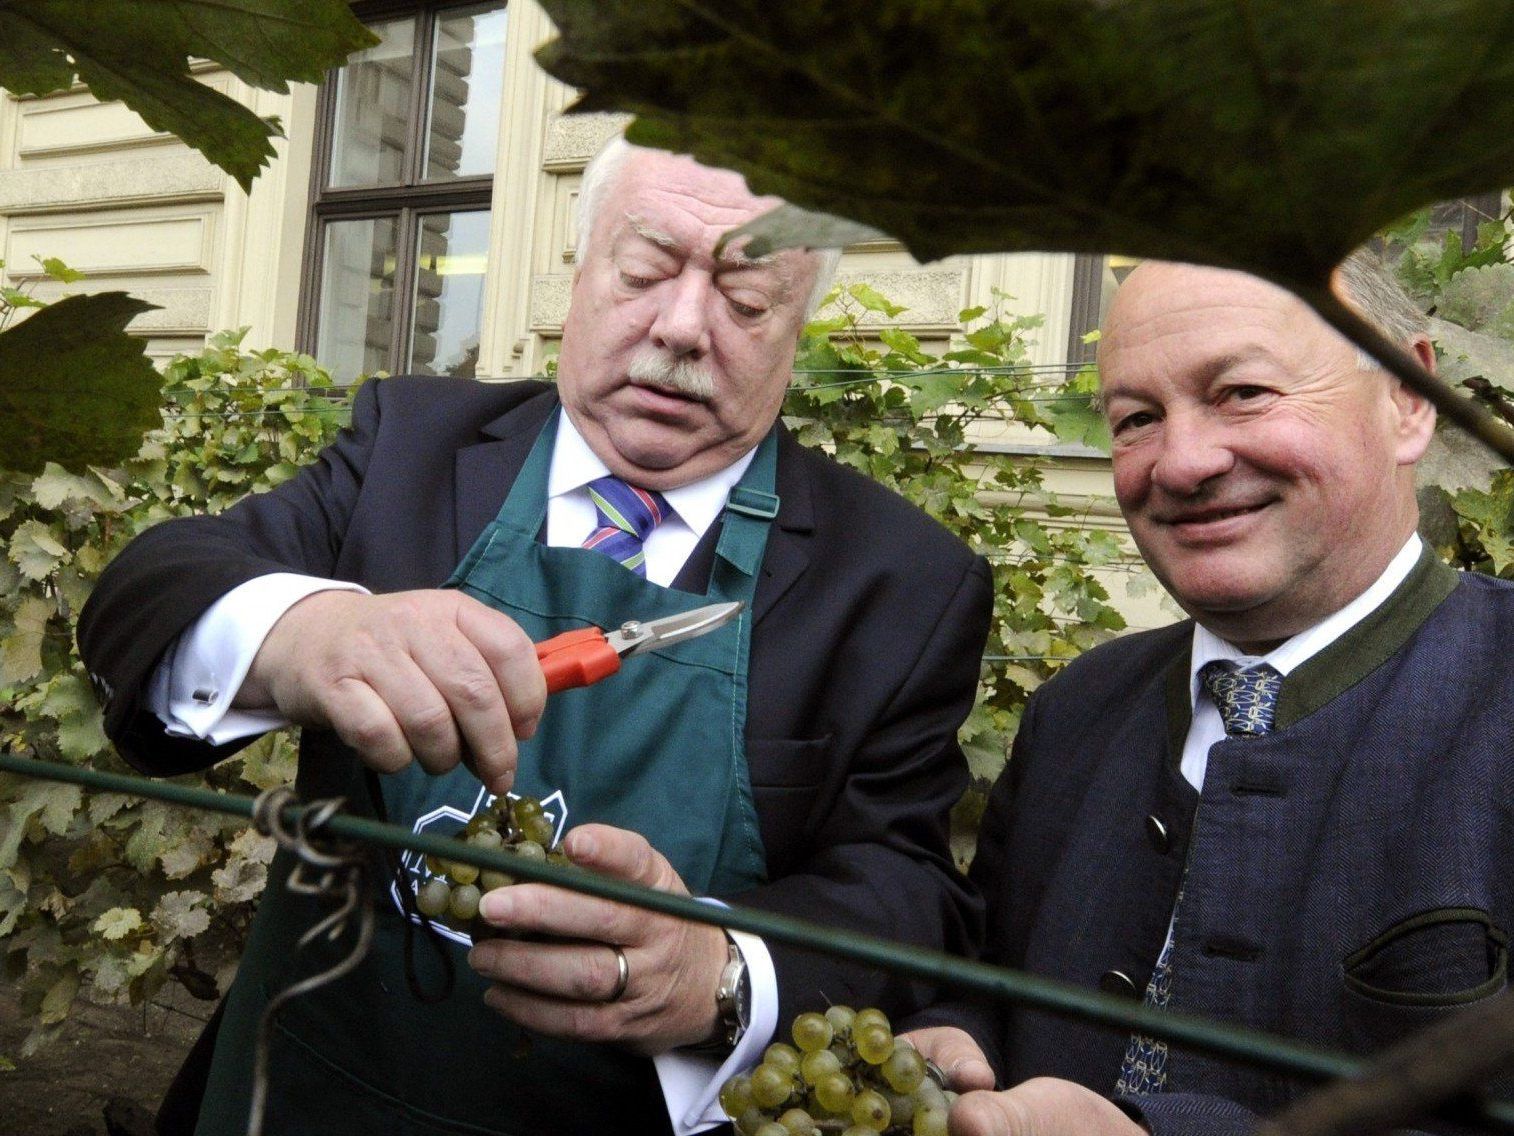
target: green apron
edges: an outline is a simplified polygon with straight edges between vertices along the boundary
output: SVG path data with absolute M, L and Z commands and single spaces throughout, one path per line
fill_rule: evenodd
M 543 430 L 495 520 L 485 529 L 447 583 L 509 615 L 536 641 L 584 624 L 604 627 L 673 615 L 713 602 L 743 600 L 748 607 L 732 625 L 627 662 L 619 673 L 596 685 L 552 695 L 536 736 L 521 745 L 515 791 L 543 799 L 559 831 L 590 821 L 640 831 L 666 856 L 695 895 L 743 891 L 766 877 L 744 746 L 751 601 L 777 499 L 773 494 L 776 434 L 768 434 L 727 504 L 706 596 L 653 585 L 599 552 L 539 544 L 557 416 Z M 665 1106 L 650 1062 L 615 1049 L 524 1035 L 481 1002 L 487 984 L 466 965 L 467 938 L 413 943 L 412 974 L 427 991 L 446 981 L 440 952 L 450 951 L 457 985 L 445 1003 L 422 1005 L 406 986 L 405 925 L 392 876 L 380 881 L 375 939 L 367 959 L 351 975 L 289 1004 L 281 1013 L 271 1058 L 267 1136 L 328 1136 L 351 1132 L 430 1136 L 441 1133 L 522 1136 L 601 1131 L 668 1132 Z M 336 956 L 316 943 L 293 958 L 292 943 L 317 917 L 309 901 L 274 888 L 288 869 L 278 858 L 258 917 L 221 1033 L 197 1133 L 243 1133 L 255 1017 L 269 995 Z M 386 816 L 432 834 L 451 834 L 493 799 L 463 768 L 434 778 L 413 766 L 380 779 Z M 419 879 L 419 856 L 403 860 L 410 884 Z M 359 771 L 348 800 L 364 800 Z

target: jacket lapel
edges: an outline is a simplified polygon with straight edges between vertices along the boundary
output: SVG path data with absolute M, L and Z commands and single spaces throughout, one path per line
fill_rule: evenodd
M 806 456 L 788 431 L 780 425 L 776 477 L 776 489 L 780 499 L 779 513 L 771 526 L 753 601 L 753 625 L 758 624 L 809 566 L 809 543 L 813 533 L 813 507 L 811 483 L 805 473 L 803 463 Z
M 549 415 L 559 405 L 555 391 L 545 391 L 480 428 L 480 434 L 485 440 L 458 450 L 455 461 L 455 470 L 456 560 L 460 561 L 486 526 L 494 520 Z

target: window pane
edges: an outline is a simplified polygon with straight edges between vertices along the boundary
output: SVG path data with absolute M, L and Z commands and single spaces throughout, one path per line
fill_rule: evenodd
M 370 27 L 383 41 L 352 56 L 338 74 L 332 156 L 329 183 L 332 187 L 396 183 L 405 179 L 405 153 L 409 128 L 413 82 L 414 20 L 407 19 L 376 23 Z
M 485 4 L 438 16 L 436 22 L 429 103 L 425 178 L 431 180 L 491 174 L 494 167 L 502 93 L 506 11 L 503 3 Z
M 391 366 L 390 351 L 394 321 L 395 270 L 397 246 L 397 223 L 393 217 L 327 223 L 325 228 L 316 358 L 339 378 L 348 379 Z
M 412 344 L 407 370 L 413 373 L 474 377 L 478 359 L 484 282 L 490 218 L 489 210 L 427 215 L 421 218 L 417 238 L 417 273 Z

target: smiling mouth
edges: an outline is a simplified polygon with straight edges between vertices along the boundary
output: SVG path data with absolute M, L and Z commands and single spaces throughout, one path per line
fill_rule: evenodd
M 1218 524 L 1232 519 L 1257 513 L 1268 507 L 1270 500 L 1259 503 L 1221 508 L 1208 508 L 1201 510 L 1178 513 L 1159 518 L 1166 525 L 1177 527 L 1197 527 Z

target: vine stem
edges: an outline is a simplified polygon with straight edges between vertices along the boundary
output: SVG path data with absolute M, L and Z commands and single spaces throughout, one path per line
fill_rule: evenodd
M 1412 354 L 1386 337 L 1351 306 L 1343 301 L 1327 286 L 1309 286 L 1279 281 L 1311 306 L 1325 321 L 1436 407 L 1437 411 L 1473 435 L 1507 463 L 1514 465 L 1514 430 L 1480 403 L 1460 395 L 1447 383 L 1422 366 Z
M 1369 1067 L 1366 1059 L 1303 1042 L 1175 1011 L 1158 1010 L 1132 1000 L 1064 982 L 751 907 L 721 906 L 570 867 L 535 861 L 359 816 L 337 813 L 322 823 L 322 830 L 334 836 L 451 859 L 702 924 L 728 927 L 780 942 L 1009 1003 L 1024 1005 L 1127 1032 L 1142 1032 L 1183 1047 L 1271 1071 L 1316 1081 L 1363 1075 Z M 162 800 L 174 804 L 253 818 L 254 800 L 172 781 L 155 781 L 83 767 L 19 757 L 0 749 L 0 772 L 47 779 Z M 1489 1131 L 1514 1133 L 1514 1101 L 1494 1098 L 1453 1110 L 1458 1121 L 1481 1124 Z M 297 825 L 310 805 L 289 805 L 287 823 Z

